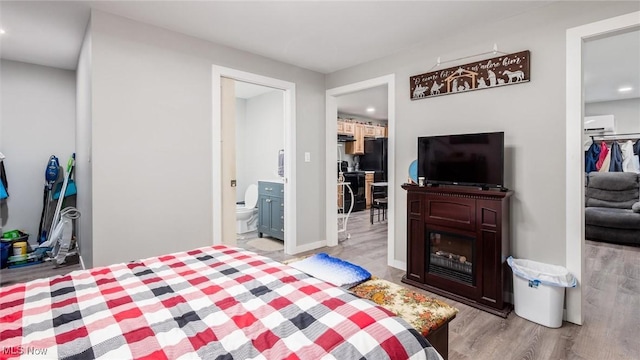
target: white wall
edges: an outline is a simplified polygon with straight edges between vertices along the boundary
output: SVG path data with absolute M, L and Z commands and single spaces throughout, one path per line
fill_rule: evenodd
M 79 57 L 77 70 L 76 133 L 76 160 L 75 177 L 77 182 L 83 185 L 78 188 L 77 202 L 76 206 L 82 216 L 76 221 L 79 249 L 85 267 L 90 269 L 93 265 L 93 241 L 92 234 L 93 230 L 92 177 L 91 159 L 92 135 L 92 96 L 91 88 L 92 84 L 91 75 L 92 70 L 91 51 L 91 25 L 89 22 Z
M 64 167 L 75 148 L 75 99 L 76 95 L 75 72 L 71 71 L 7 60 L 0 60 L 0 87 L 1 105 L 0 116 L 1 122 L 0 149 L 6 157 L 5 164 L 7 175 L 9 197 L 6 202 L 6 207 L 3 211 L 3 230 L 20 229 L 30 234 L 29 243 L 37 244 L 39 223 L 41 214 L 46 165 L 51 155 L 56 155 Z M 85 186 L 81 182 L 78 187 Z
M 634 98 L 632 99 L 587 103 L 585 105 L 585 116 L 608 115 L 614 114 L 616 133 L 635 133 L 640 132 L 640 98 Z
M 474 26 L 467 31 L 454 35 L 381 59 L 330 74 L 327 78 L 327 89 L 392 73 L 396 74 L 396 124 L 395 175 L 397 179 L 405 179 L 409 164 L 416 156 L 416 137 L 422 135 L 500 131 L 505 131 L 505 184 L 516 192 L 511 201 L 511 252 L 514 256 L 561 265 L 565 263 L 565 125 L 565 47 L 566 29 L 621 14 L 638 10 L 639 4 L 631 2 L 557 2 L 528 13 L 506 19 L 488 19 L 480 26 Z M 531 81 L 528 83 L 412 101 L 409 97 L 410 76 L 427 72 L 439 56 L 444 61 L 489 51 L 495 42 L 503 52 L 531 51 Z M 394 190 L 397 201 L 392 213 L 396 224 L 395 239 L 396 260 L 406 261 L 406 192 L 398 187 Z M 443 68 L 476 61 L 469 59 L 459 63 L 446 64 Z
M 324 75 L 156 27 L 97 11 L 92 11 L 92 86 L 93 242 L 94 266 L 168 253 L 212 244 L 212 64 L 296 83 L 297 133 L 297 205 L 302 210 L 298 215 L 297 243 L 304 244 L 324 240 L 324 193 L 323 189 L 324 139 L 318 134 L 324 134 Z M 312 162 L 304 163 L 304 152 L 312 153 Z
M 238 139 L 236 152 L 237 160 L 236 170 L 237 174 L 237 193 L 238 201 L 243 201 L 245 191 L 249 184 L 257 184 L 259 180 L 278 180 L 278 151 L 284 148 L 284 92 L 280 90 L 275 90 L 264 94 L 244 100 L 244 124 L 237 123 L 237 129 L 236 138 Z

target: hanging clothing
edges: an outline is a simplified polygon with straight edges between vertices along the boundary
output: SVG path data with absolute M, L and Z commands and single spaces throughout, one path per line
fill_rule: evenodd
M 600 171 L 603 165 L 603 163 L 605 159 L 609 153 L 609 150 L 606 143 L 603 140 L 600 145 L 600 154 L 597 162 L 596 165 L 597 170 Z
M 6 199 L 8 197 L 8 193 L 7 193 L 3 183 L 1 181 L 0 183 L 0 200 Z
M 622 164 L 622 153 L 621 149 L 619 145 L 616 141 L 614 141 L 611 146 L 611 161 L 609 169 L 609 172 L 621 172 L 623 171 Z
M 635 158 L 637 158 L 637 155 L 634 155 L 633 148 L 633 143 L 630 139 L 622 145 L 622 154 L 623 162 L 622 166 L 624 172 L 630 172 L 637 173 L 640 171 L 636 164 Z
M 585 172 L 588 173 L 595 171 L 597 171 L 596 164 L 599 158 L 600 151 L 600 147 L 594 142 L 585 153 Z
M 638 139 L 635 144 L 634 143 L 633 150 L 635 155 L 639 155 L 640 157 L 640 139 Z
M 601 168 L 597 171 L 602 172 L 609 172 L 611 157 L 611 151 L 608 151 L 606 156 L 603 162 Z
M 5 199 L 9 196 L 7 190 L 8 186 L 8 182 L 6 176 L 6 172 L 4 166 L 4 162 L 0 160 L 0 200 Z

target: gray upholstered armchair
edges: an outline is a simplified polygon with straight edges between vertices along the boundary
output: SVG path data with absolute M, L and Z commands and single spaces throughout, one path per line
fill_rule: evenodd
M 592 172 L 588 174 L 585 195 L 585 239 L 624 244 L 631 244 L 640 246 L 640 174 L 619 172 L 605 173 Z

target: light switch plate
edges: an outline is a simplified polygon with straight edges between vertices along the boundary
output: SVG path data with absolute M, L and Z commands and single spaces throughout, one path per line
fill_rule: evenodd
M 310 152 L 305 152 L 305 162 L 310 162 Z

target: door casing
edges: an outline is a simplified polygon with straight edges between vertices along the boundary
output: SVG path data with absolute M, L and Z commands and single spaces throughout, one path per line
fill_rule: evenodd
M 212 65 L 212 139 L 213 169 L 212 173 L 213 185 L 212 197 L 213 211 L 213 244 L 223 244 L 222 225 L 222 193 L 223 189 L 222 178 L 222 167 L 221 126 L 222 122 L 221 115 L 221 83 L 223 77 L 273 88 L 283 90 L 285 154 L 284 171 L 285 233 L 284 250 L 286 254 L 295 254 L 297 249 L 296 182 L 296 126 L 295 87 L 294 83 L 221 66 Z
M 584 114 L 582 54 L 584 40 L 634 28 L 640 26 L 640 11 L 623 15 L 568 29 L 566 33 L 566 181 L 565 186 L 566 190 L 566 249 L 566 267 L 576 278 L 579 285 L 575 288 L 568 288 L 566 292 L 566 320 L 581 326 L 584 320 L 582 289 L 582 282 L 584 266 L 585 230 L 584 207 L 584 180 L 583 118 Z
M 351 93 L 387 84 L 388 118 L 388 168 L 387 172 L 388 180 L 388 194 L 387 265 L 406 271 L 406 261 L 396 260 L 395 247 L 396 243 L 394 210 L 395 206 L 395 123 L 395 73 L 331 89 L 326 91 L 326 230 L 327 246 L 336 246 L 338 242 L 337 209 L 337 175 L 336 170 L 337 148 L 337 97 Z

